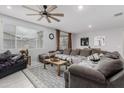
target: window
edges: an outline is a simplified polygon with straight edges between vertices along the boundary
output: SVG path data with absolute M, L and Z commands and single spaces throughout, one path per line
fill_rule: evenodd
M 16 30 L 17 30 L 16 34 L 17 38 L 17 48 L 20 48 L 18 49 L 23 48 L 36 48 L 36 43 L 37 35 L 37 31 L 35 30 L 23 27 L 17 26 Z
M 60 49 L 64 49 L 68 48 L 68 33 L 62 32 L 60 32 Z
M 38 37 L 37 38 L 37 48 L 42 48 L 43 46 L 43 32 L 39 31 L 40 32 L 37 32 Z
M 16 49 L 26 48 L 30 49 L 35 48 L 42 48 L 43 44 L 43 39 L 42 41 L 43 37 L 43 33 L 44 32 L 33 29 L 23 27 L 19 26 L 5 25 L 4 34 L 4 49 L 11 49 L 18 48 Z
M 16 26 L 12 25 L 4 25 L 3 31 L 4 29 L 3 34 L 3 38 L 4 36 L 3 41 L 3 45 L 4 49 L 14 49 L 15 48 L 15 44 L 16 30 Z

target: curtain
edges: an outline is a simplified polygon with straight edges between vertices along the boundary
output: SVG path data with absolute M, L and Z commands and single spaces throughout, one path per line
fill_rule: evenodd
M 72 33 L 68 33 L 68 49 L 72 49 Z
M 56 49 L 59 50 L 60 48 L 60 30 L 56 29 Z
M 60 50 L 60 30 L 58 29 L 56 29 L 56 50 Z M 68 49 L 72 49 L 72 33 L 68 33 Z

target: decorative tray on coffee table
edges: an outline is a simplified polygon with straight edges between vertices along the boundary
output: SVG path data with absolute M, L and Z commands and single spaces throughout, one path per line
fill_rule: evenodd
M 55 57 L 54 58 L 50 58 L 51 61 L 57 62 L 61 59 Z
M 95 64 L 97 64 L 98 63 L 100 59 L 95 60 L 94 58 L 93 60 L 90 60 Z

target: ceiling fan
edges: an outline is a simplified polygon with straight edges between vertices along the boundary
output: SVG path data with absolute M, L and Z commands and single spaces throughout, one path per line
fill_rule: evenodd
M 51 13 L 53 10 L 57 8 L 57 6 L 56 5 L 52 5 L 48 6 L 49 5 L 45 5 L 41 6 L 43 5 L 38 6 L 39 10 L 38 9 L 34 9 L 24 5 L 21 7 L 27 8 L 25 9 L 31 10 L 35 12 L 36 12 L 38 13 L 28 14 L 25 15 L 29 16 L 34 16 L 38 15 L 41 17 L 39 18 L 38 19 L 39 22 L 42 18 L 46 18 L 46 20 L 50 23 L 51 23 L 51 19 L 55 20 L 55 21 L 59 22 L 61 21 L 54 16 L 62 17 L 65 15 L 62 13 Z

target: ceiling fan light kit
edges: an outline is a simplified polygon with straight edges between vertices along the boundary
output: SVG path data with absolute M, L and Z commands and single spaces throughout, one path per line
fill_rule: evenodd
M 22 7 L 23 7 L 29 10 L 36 12 L 37 13 L 29 14 L 25 14 L 28 16 L 38 16 L 38 15 L 41 17 L 36 20 L 39 21 L 44 18 L 50 23 L 51 23 L 51 19 L 55 21 L 59 22 L 61 21 L 57 18 L 55 17 L 62 17 L 65 15 L 62 13 L 50 13 L 58 7 L 55 5 L 53 5 L 49 6 L 45 5 L 41 6 L 43 5 L 38 6 L 38 8 L 39 10 L 31 8 L 27 6 L 23 5 Z

